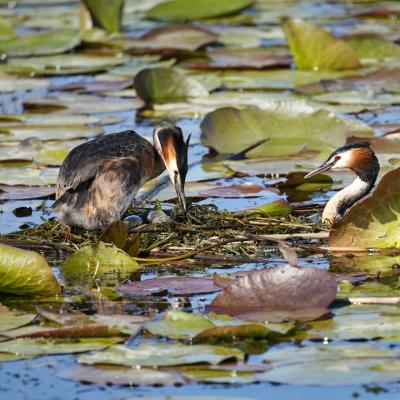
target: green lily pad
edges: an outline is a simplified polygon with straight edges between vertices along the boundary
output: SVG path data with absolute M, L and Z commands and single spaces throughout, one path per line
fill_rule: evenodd
M 330 266 L 330 270 L 335 271 L 348 272 L 361 271 L 371 276 L 375 276 L 380 275 L 385 276 L 394 274 L 400 263 L 400 256 L 387 256 L 373 253 L 366 255 L 346 256 L 346 255 L 336 258 L 338 259 L 333 258 Z
M 45 295 L 58 294 L 60 291 L 60 287 L 51 269 L 43 257 L 38 253 L 0 244 L 0 292 L 5 293 L 10 293 L 18 295 Z
M 100 242 L 96 245 L 83 247 L 67 259 L 62 268 L 63 275 L 70 281 L 84 281 L 88 279 L 107 279 L 107 277 L 112 280 L 122 280 L 127 277 L 133 272 L 139 269 L 139 264 L 127 254 L 113 245 Z
M 373 64 L 379 61 L 385 61 L 396 60 L 400 62 L 400 46 L 394 43 L 383 39 L 378 37 L 362 37 L 358 38 L 356 37 L 345 40 L 346 42 L 355 52 L 363 64 Z
M 10 57 L 19 57 L 47 55 L 62 53 L 76 47 L 80 42 L 79 32 L 78 31 L 67 29 L 48 32 L 50 33 L 31 34 L 24 36 L 20 36 L 6 40 L 0 42 L 0 54 L 4 54 Z
M 78 353 L 96 350 L 100 350 L 108 347 L 120 342 L 125 339 L 115 338 L 86 338 L 70 340 L 71 339 L 35 339 L 25 338 L 4 342 L 0 342 L 0 356 L 4 354 L 6 356 L 10 355 L 21 359 L 53 354 L 67 354 Z
M 388 365 L 393 365 L 394 358 L 399 356 L 398 352 L 392 350 L 375 347 L 371 345 L 353 344 L 346 346 L 341 346 L 330 344 L 321 346 L 292 347 L 284 349 L 273 349 L 266 353 L 265 361 L 270 362 L 273 368 L 263 374 L 261 379 L 279 383 L 315 385 L 359 385 L 364 384 L 397 381 L 399 369 L 395 368 L 385 370 L 379 366 Z
M 323 174 L 319 174 L 310 178 L 304 179 L 306 173 L 300 172 L 293 172 L 288 174 L 285 182 L 280 182 L 276 185 L 279 189 L 283 190 L 288 189 L 295 189 L 301 191 L 311 191 L 311 192 L 332 186 L 333 180 L 330 176 Z
M 218 364 L 225 360 L 234 359 L 244 361 L 244 353 L 237 349 L 219 346 L 203 345 L 188 345 L 160 343 L 153 343 L 151 344 L 142 344 L 134 348 L 130 348 L 121 345 L 113 346 L 105 351 L 81 356 L 78 358 L 78 362 L 91 365 L 96 364 L 106 364 L 132 366 L 142 366 L 147 367 L 168 366 L 194 364 L 201 363 Z
M 36 79 L 20 79 L 10 76 L 4 75 L 6 76 L 0 75 L 0 92 L 5 93 L 12 93 L 12 92 L 29 90 L 46 88 L 50 85 L 46 80 Z
M 245 384 L 252 383 L 260 381 L 259 375 L 252 372 L 240 371 L 236 371 L 213 368 L 204 369 L 206 368 L 185 367 L 181 372 L 184 377 L 188 378 L 193 381 L 198 382 L 206 383 L 239 384 Z M 240 400 L 239 398 L 235 397 L 234 400 Z M 218 400 L 223 400 L 222 398 L 218 398 Z M 204 397 L 205 400 L 208 398 Z M 232 396 L 230 399 L 233 400 Z
M 147 103 L 159 103 L 186 99 L 186 98 L 206 96 L 208 95 L 208 90 L 201 84 L 195 80 L 172 68 L 153 68 L 141 70 L 135 77 L 134 85 L 138 95 Z
M 10 330 L 15 329 L 28 324 L 33 321 L 36 315 L 34 314 L 22 314 L 14 312 L 4 312 L 0 314 L 0 333 Z
M 233 325 L 213 327 L 207 329 L 201 332 L 194 337 L 194 342 L 199 342 L 221 340 L 234 340 L 248 338 L 280 338 L 284 336 L 284 335 L 280 333 L 273 330 L 269 329 L 269 324 L 253 323 L 246 323 L 248 324 L 237 325 Z
M 351 47 L 342 40 L 334 37 L 326 30 L 306 21 L 299 19 L 286 19 L 283 24 L 284 31 L 288 40 L 289 46 L 292 52 L 298 69 L 305 69 L 318 70 L 322 69 L 329 70 L 338 70 L 355 69 L 360 68 L 360 64 L 357 55 Z
M 331 92 L 313 96 L 313 100 L 324 103 L 334 104 L 363 105 L 374 106 L 377 108 L 380 106 L 395 104 L 400 103 L 400 94 L 382 93 L 374 93 L 369 90 L 353 90 L 355 91 Z
M 131 110 L 141 107 L 143 103 L 139 100 L 134 100 L 124 101 L 108 99 L 93 95 L 86 95 L 70 94 L 51 97 L 35 98 L 30 99 L 24 102 L 25 109 L 34 110 L 39 112 L 54 111 L 64 111 L 68 110 L 69 113 L 74 114 L 108 113 Z
M 15 31 L 12 29 L 10 25 L 0 19 L 0 41 L 6 40 L 16 35 Z
M 292 172 L 296 173 L 303 171 L 311 170 L 317 167 L 321 163 L 323 156 L 319 162 L 318 159 L 312 158 L 301 157 L 301 154 L 288 159 L 270 159 L 249 159 L 237 161 L 224 161 L 223 164 L 233 171 L 251 176 L 261 175 L 260 176 L 277 174 L 286 175 Z M 326 154 L 326 157 L 330 154 Z
M 144 328 L 153 335 L 163 336 L 177 339 L 182 338 L 191 338 L 203 331 L 216 326 L 206 318 L 204 316 L 187 313 L 179 311 L 168 311 L 162 319 L 158 319 L 151 321 L 149 321 L 144 324 Z
M 344 307 L 337 311 L 335 316 L 332 320 L 316 321 L 311 323 L 312 327 L 307 333 L 309 338 L 326 338 L 336 340 L 368 339 L 396 337 L 399 335 L 400 323 L 400 309 L 398 306 L 382 305 L 353 305 Z
M 170 22 L 183 22 L 222 16 L 237 13 L 253 4 L 253 0 L 220 0 L 216 2 L 212 0 L 171 0 L 158 4 L 147 11 L 147 18 L 152 19 Z
M 348 76 L 354 76 L 355 72 L 350 70 L 342 71 L 320 70 L 316 71 L 292 69 L 275 69 L 277 70 L 253 71 L 232 71 L 228 70 L 220 73 L 208 73 L 208 75 L 212 74 L 218 76 L 222 81 L 224 87 L 231 90 L 252 89 L 254 90 L 259 89 L 294 89 L 299 88 L 305 85 L 317 84 L 322 80 L 332 80 Z
M 400 225 L 400 204 L 399 200 L 400 180 L 400 169 L 395 169 L 384 176 L 373 193 L 370 197 L 353 206 L 340 222 L 334 226 L 329 237 L 329 246 L 338 247 L 375 247 L 379 248 L 392 247 L 399 247 L 400 243 L 398 234 Z
M 39 169 L 36 167 L 27 166 L 27 167 L 24 166 L 19 168 L 0 168 L 0 184 L 11 185 L 39 186 L 55 185 L 57 180 L 58 172 L 58 168 Z
M 107 81 L 111 81 L 116 79 L 127 78 L 131 79 L 144 69 L 159 68 L 170 68 L 176 63 L 176 59 L 172 58 L 168 60 L 158 61 L 160 56 L 143 56 L 141 57 L 136 57 L 128 63 L 124 65 L 114 68 L 110 69 L 107 74 L 97 76 L 97 80 Z
M 14 73 L 27 74 L 34 73 L 42 75 L 64 75 L 105 71 L 111 68 L 124 64 L 130 60 L 126 57 L 118 57 L 98 55 L 72 54 L 65 54 L 61 55 L 54 55 L 38 57 L 32 57 L 12 59 L 0 69 L 6 72 Z
M 21 124 L 38 126 L 39 125 L 64 125 L 68 126 L 75 125 L 89 125 L 100 124 L 100 125 L 117 123 L 121 121 L 118 119 L 100 116 L 93 116 L 76 114 L 50 113 L 26 113 L 22 114 L 9 114 L 0 116 L 0 128 L 5 125 L 9 125 L 13 124 L 17 125 Z
M 118 329 L 122 334 L 133 335 L 137 334 L 142 328 L 143 323 L 147 321 L 150 318 L 143 316 L 139 316 L 119 314 L 105 315 L 97 314 L 90 317 L 90 320 L 100 324 L 111 326 Z
M 248 152 L 247 156 L 251 158 L 268 156 L 281 157 L 305 151 L 334 149 L 343 145 L 346 140 L 345 125 L 342 120 L 326 110 L 316 109 L 302 102 L 275 102 L 267 109 L 261 109 L 257 107 L 248 107 L 241 109 L 230 107 L 218 109 L 206 115 L 201 124 L 202 136 L 202 143 L 220 153 L 237 153 L 250 145 L 250 140 L 255 143 L 263 139 L 268 139 L 265 143 Z
M 72 126 L 46 125 L 26 125 L 28 124 L 18 125 L 15 124 L 11 125 L 0 125 L 0 142 L 6 141 L 21 141 L 29 138 L 36 137 L 44 141 L 55 140 L 67 140 L 72 139 L 98 136 L 104 132 L 102 126 L 70 125 Z
M 342 281 L 339 285 L 338 297 L 343 298 L 347 298 L 351 297 L 355 302 L 358 297 L 366 298 L 364 297 L 387 297 L 400 296 L 400 287 L 394 287 L 384 284 L 380 282 L 368 282 L 355 286 L 347 281 Z
M 69 153 L 69 150 L 61 148 L 54 147 L 52 148 L 45 148 L 40 150 L 37 155 L 34 156 L 34 163 L 51 166 L 60 166 Z
M 123 0 L 115 0 L 111 1 L 105 0 L 84 0 L 84 4 L 85 4 L 89 12 L 94 26 L 105 30 L 110 33 L 115 32 L 119 32 L 121 29 L 121 25 L 123 9 L 125 1 Z
M 290 215 L 292 208 L 286 200 L 282 199 L 283 200 L 277 200 L 273 202 L 261 205 L 257 207 L 251 208 L 241 211 L 236 212 L 235 215 L 239 216 L 243 215 L 247 216 L 254 215 L 262 216 L 279 217 Z
M 140 49 L 158 50 L 161 52 L 174 50 L 187 51 L 194 51 L 207 44 L 217 40 L 218 36 L 211 31 L 199 27 L 188 25 L 173 25 L 154 29 L 142 36 L 138 39 L 125 42 L 127 48 Z
M 236 49 L 238 48 L 228 49 L 218 49 L 208 52 L 207 55 L 210 61 L 198 60 L 189 60 L 180 65 L 190 69 L 215 70 L 238 69 L 242 70 L 251 69 L 257 69 L 287 67 L 291 66 L 291 57 L 287 54 L 287 50 L 281 51 L 282 47 L 279 47 L 280 51 L 275 51 L 269 48 L 255 47 L 257 48 Z

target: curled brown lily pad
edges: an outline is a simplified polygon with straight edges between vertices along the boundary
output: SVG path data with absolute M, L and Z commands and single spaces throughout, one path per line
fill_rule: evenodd
M 328 307 L 335 297 L 337 290 L 337 284 L 335 278 L 325 271 L 317 268 L 304 268 L 280 267 L 270 269 L 255 271 L 241 278 L 227 287 L 223 291 L 211 304 L 207 309 L 220 313 L 228 314 L 243 319 L 266 321 L 301 320 L 311 320 L 316 319 L 328 313 Z

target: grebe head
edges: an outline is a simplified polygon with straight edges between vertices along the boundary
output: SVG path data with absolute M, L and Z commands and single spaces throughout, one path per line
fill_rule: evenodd
M 374 152 L 372 150 L 369 143 L 358 143 L 341 147 L 334 151 L 323 164 L 306 175 L 305 178 L 308 178 L 323 172 L 338 169 L 349 169 L 355 172 L 360 179 L 365 182 L 370 182 L 374 183 L 379 171 L 379 164 Z
M 154 146 L 164 162 L 170 178 L 174 185 L 176 191 L 179 204 L 186 210 L 186 203 L 184 189 L 185 181 L 188 168 L 188 149 L 190 138 L 190 134 L 185 142 L 183 135 L 182 130 L 170 123 L 165 122 L 154 127 L 153 138 Z

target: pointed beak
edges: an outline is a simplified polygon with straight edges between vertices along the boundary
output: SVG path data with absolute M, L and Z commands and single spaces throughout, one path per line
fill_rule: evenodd
M 180 205 L 185 211 L 186 209 L 186 202 L 184 190 L 184 185 L 182 185 L 182 181 L 180 176 L 179 174 L 175 174 L 174 181 L 174 185 L 176 192 L 179 206 Z
M 305 179 L 309 178 L 326 171 L 330 170 L 334 164 L 334 163 L 330 162 L 332 163 L 325 163 L 323 164 L 319 167 L 315 169 L 303 177 Z

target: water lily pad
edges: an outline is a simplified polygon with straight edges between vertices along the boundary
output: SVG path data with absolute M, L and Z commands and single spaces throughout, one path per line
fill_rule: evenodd
M 139 370 L 136 368 L 130 368 L 115 366 L 76 366 L 57 372 L 57 376 L 66 379 L 87 383 L 108 384 L 136 386 L 172 385 L 183 384 L 187 382 L 187 381 L 177 373 L 170 371 L 162 371 L 142 368 Z
M 134 84 L 138 95 L 147 103 L 159 103 L 180 100 L 193 97 L 206 96 L 208 95 L 208 90 L 196 80 L 186 76 L 175 69 L 169 68 L 152 68 L 141 70 L 135 77 Z
M 273 158 L 265 159 L 249 159 L 241 161 L 224 161 L 223 164 L 233 171 L 252 176 L 261 175 L 261 176 L 278 174 L 283 175 L 287 175 L 292 172 L 297 173 L 297 172 L 311 170 L 317 167 L 321 163 L 314 159 L 300 154 L 287 159 L 271 159 Z
M 327 338 L 335 340 L 369 339 L 382 338 L 398 337 L 400 326 L 400 309 L 396 306 L 386 305 L 353 305 L 344 307 L 337 311 L 335 317 L 330 320 L 312 322 L 312 329 L 307 332 L 309 338 Z
M 55 140 L 64 140 L 98 136 L 104 132 L 102 126 L 70 125 L 72 126 L 46 125 L 29 125 L 25 124 L 21 125 L 0 125 L 0 142 L 7 141 L 21 141 L 33 137 L 37 137 L 44 141 Z
M 359 59 L 353 49 L 342 40 L 334 37 L 327 31 L 309 22 L 299 19 L 286 19 L 283 24 L 283 28 L 287 38 L 296 63 L 297 68 L 306 70 L 309 69 L 317 70 L 321 69 L 336 70 L 356 69 L 360 67 Z
M 50 85 L 46 80 L 36 79 L 20 79 L 10 76 L 4 77 L 0 74 L 0 92 L 6 93 L 10 93 L 18 91 L 22 91 L 36 89 L 41 89 L 46 88 Z
M 172 58 L 164 61 L 159 61 L 160 56 L 150 55 L 138 57 L 133 58 L 130 62 L 126 64 L 109 70 L 108 73 L 102 75 L 98 75 L 96 79 L 103 81 L 112 81 L 117 79 L 126 78 L 131 79 L 135 77 L 138 73 L 144 69 L 157 68 L 170 68 L 176 63 L 176 59 Z
M 54 113 L 26 113 L 22 114 L 9 114 L 0 116 L 0 128 L 5 125 L 17 125 L 21 124 L 38 126 L 39 125 L 65 125 L 69 126 L 74 125 L 93 125 L 98 124 L 103 125 L 117 123 L 121 121 L 113 117 L 105 116 L 93 116 L 76 114 Z
M 94 26 L 101 28 L 109 32 L 119 32 L 121 29 L 122 14 L 125 0 L 114 0 L 111 2 L 107 0 L 84 0 L 84 4 L 89 12 Z
M 386 373 L 383 368 L 377 366 L 390 364 L 394 358 L 398 357 L 398 353 L 389 349 L 380 348 L 369 345 L 354 343 L 348 346 L 340 346 L 331 344 L 322 346 L 292 347 L 284 349 L 273 349 L 266 353 L 266 361 L 272 363 L 272 369 L 262 374 L 262 378 L 274 382 L 292 384 L 321 385 L 359 385 L 364 384 L 397 381 L 396 373 L 400 371 L 394 368 Z
M 20 36 L 6 40 L 0 42 L 0 54 L 4 54 L 9 57 L 20 57 L 46 55 L 62 53 L 76 47 L 80 42 L 79 32 L 78 31 L 67 29 L 49 32 L 49 33 L 30 34 L 25 36 Z
M 400 186 L 400 169 L 395 169 L 384 176 L 378 185 L 372 196 L 354 205 L 339 223 L 335 225 L 329 236 L 329 245 L 339 247 L 376 247 L 380 248 L 391 247 L 399 247 L 399 230 L 400 222 L 399 218 L 400 212 L 399 194 Z
M 108 113 L 131 110 L 141 107 L 143 103 L 139 100 L 133 101 L 132 100 L 126 101 L 106 99 L 99 96 L 70 94 L 68 95 L 64 95 L 51 97 L 51 96 L 40 98 L 33 98 L 24 102 L 24 106 L 29 110 L 42 111 L 63 111 L 75 114 Z
M 95 350 L 100 350 L 122 341 L 122 338 L 89 338 L 77 339 L 72 341 L 67 339 L 56 339 L 52 340 L 48 339 L 36 339 L 24 338 L 0 343 L 0 355 L 13 355 L 21 359 L 34 357 L 43 355 L 58 354 L 68 354 L 85 352 Z
M 185 367 L 181 369 L 182 375 L 187 378 L 193 381 L 198 382 L 206 383 L 239 384 L 246 384 L 251 383 L 260 382 L 260 374 L 255 373 L 252 371 L 243 371 L 236 369 L 233 372 L 232 370 L 214 367 L 208 368 Z M 223 398 L 218 398 L 218 400 L 223 400 Z M 241 399 L 236 397 L 234 398 L 239 400 Z M 204 397 L 205 400 L 209 398 Z
M 33 321 L 36 315 L 34 314 L 22 314 L 9 311 L 11 312 L 4 312 L 0 313 L 0 336 L 4 332 L 10 330 L 15 329 L 28 324 Z
M 283 335 L 273 330 L 269 330 L 269 324 L 251 323 L 239 325 L 233 325 L 213 327 L 206 329 L 195 336 L 194 341 L 197 342 L 211 341 L 222 340 L 235 340 L 249 338 L 280 338 L 285 335 Z
M 254 271 L 241 278 L 224 289 L 213 301 L 209 307 L 210 310 L 236 316 L 240 318 L 245 317 L 250 320 L 259 320 L 264 321 L 269 320 L 275 321 L 297 319 L 314 319 L 326 313 L 326 309 L 335 297 L 337 289 L 336 280 L 328 273 L 317 268 L 305 268 L 281 267 L 264 270 Z
M 99 338 L 123 336 L 120 330 L 112 326 L 101 324 L 92 323 L 89 321 L 79 321 L 79 324 L 59 327 L 55 327 L 35 325 L 30 325 L 12 330 L 2 333 L 5 336 L 11 338 Z
M 400 296 L 400 288 L 389 286 L 391 285 L 386 285 L 380 282 L 368 282 L 355 286 L 353 286 L 349 281 L 343 281 L 340 283 L 338 296 L 341 298 L 351 298 L 353 303 L 356 303 L 357 298 L 364 298 L 371 297 L 375 298 L 380 297 L 396 297 Z
M 130 41 L 125 44 L 129 47 L 127 48 L 140 49 L 157 50 L 163 53 L 168 52 L 169 55 L 172 50 L 177 50 L 194 51 L 203 46 L 209 43 L 216 41 L 218 36 L 211 31 L 198 27 L 190 25 L 172 25 L 155 29 L 145 34 L 139 39 Z
M 58 294 L 60 291 L 60 287 L 51 269 L 43 257 L 38 253 L 0 244 L 0 292 L 5 293 L 10 293 L 18 295 L 45 295 Z
M 27 166 L 29 167 L 11 168 L 0 168 L 0 184 L 11 185 L 42 186 L 55 185 L 57 178 L 58 172 L 58 168 L 40 169 L 35 167 Z
M 286 54 L 276 54 L 268 48 L 258 47 L 260 48 L 251 48 L 241 49 L 234 48 L 232 49 L 228 48 L 216 49 L 207 53 L 209 61 L 197 60 L 190 60 L 182 65 L 187 68 L 194 69 L 219 70 L 230 69 L 241 69 L 245 70 L 250 69 L 279 68 L 289 67 L 292 61 L 290 56 Z
M 69 150 L 61 148 L 54 147 L 45 148 L 40 150 L 37 155 L 34 156 L 34 160 L 36 164 L 40 164 L 50 166 L 60 166 L 69 153 Z
M 61 75 L 85 73 L 104 71 L 116 66 L 121 65 L 127 62 L 130 59 L 126 57 L 120 57 L 77 54 L 64 54 L 62 55 L 58 55 L 12 59 L 1 68 L 7 72 L 25 74 L 35 72 L 33 73 L 44 75 Z
M 120 314 L 115 314 L 107 315 L 97 314 L 90 317 L 90 320 L 98 323 L 103 324 L 117 328 L 121 333 L 129 335 L 134 335 L 138 333 L 142 328 L 142 324 L 150 318 L 143 316 L 130 315 Z
M 248 157 L 284 156 L 305 151 L 334 149 L 345 144 L 346 130 L 343 121 L 328 111 L 315 109 L 304 103 L 298 102 L 276 102 L 266 109 L 261 109 L 257 107 L 248 107 L 241 109 L 230 107 L 218 109 L 206 115 L 201 124 L 202 136 L 202 143 L 220 153 L 236 153 L 249 146 L 249 141 L 254 142 L 264 139 L 268 140 L 264 143 L 247 153 Z
M 314 96 L 313 100 L 324 103 L 337 104 L 356 104 L 374 106 L 377 108 L 380 106 L 387 105 L 396 104 L 400 103 L 400 94 L 380 93 L 374 93 L 369 90 L 362 90 L 358 91 L 354 90 L 355 91 L 350 91 L 336 92 L 334 91 Z
M 159 278 L 148 279 L 138 282 L 131 282 L 131 283 L 118 286 L 117 290 L 125 294 L 135 296 L 161 295 L 167 292 L 173 295 L 189 295 L 215 292 L 223 289 L 214 283 L 213 279 L 187 276 L 177 276 L 173 277 Z
M 220 0 L 216 2 L 212 0 L 199 0 L 187 2 L 186 0 L 170 0 L 156 5 L 146 12 L 149 19 L 153 19 L 170 22 L 183 22 L 214 17 L 217 17 L 236 13 L 252 5 L 253 1 L 251 0 Z
M 0 37 L 1 37 L 0 41 L 6 40 L 16 35 L 15 31 L 11 28 L 11 26 L 2 20 L 0 20 Z
M 154 335 L 162 336 L 176 339 L 183 338 L 192 338 L 201 332 L 215 326 L 212 322 L 203 316 L 177 311 L 169 311 L 163 315 L 163 319 L 158 319 L 144 323 L 144 329 Z
M 363 254 L 354 256 L 355 255 L 350 256 L 346 255 L 332 259 L 330 270 L 335 271 L 350 272 L 361 271 L 371 276 L 385 276 L 394 274 L 400 263 L 400 256 L 392 256 L 388 255 L 386 256 L 378 253 L 376 254 L 372 253 L 367 255 Z
M 67 279 L 72 281 L 87 280 L 88 278 L 97 279 L 107 278 L 108 275 L 111 280 L 113 276 L 122 280 L 138 269 L 139 265 L 127 254 L 113 245 L 100 242 L 96 245 L 83 247 L 67 259 L 62 268 L 62 273 Z
M 219 346 L 201 345 L 190 345 L 159 343 L 146 344 L 144 343 L 136 347 L 130 348 L 121 345 L 113 346 L 105 351 L 81 356 L 77 359 L 79 363 L 92 365 L 95 364 L 109 364 L 116 365 L 152 367 L 181 365 L 203 363 L 216 364 L 229 359 L 244 360 L 244 353 L 237 349 Z
M 236 212 L 234 215 L 238 216 L 242 216 L 242 215 L 246 216 L 255 215 L 261 216 L 280 217 L 286 216 L 290 214 L 292 210 L 291 206 L 289 204 L 286 200 L 282 199 L 283 200 L 277 200 L 257 207 L 249 208 L 248 209 Z
M 319 85 L 320 81 L 332 80 L 339 79 L 344 76 L 354 76 L 355 71 L 334 71 L 320 70 L 316 71 L 293 69 L 272 69 L 274 70 L 252 71 L 235 71 L 229 70 L 212 74 L 218 74 L 224 86 L 228 89 L 236 90 L 247 89 L 282 89 L 294 89 L 299 88 L 305 85 Z
M 204 190 L 199 192 L 199 196 L 204 197 L 211 197 L 234 198 L 259 197 L 265 196 L 269 194 L 268 192 L 276 193 L 277 191 L 272 188 L 267 188 L 251 183 L 244 183 L 244 184 L 225 186 L 219 186 Z
M 364 64 L 371 64 L 375 63 L 379 61 L 385 61 L 396 60 L 400 62 L 400 46 L 392 42 L 382 39 L 378 37 L 357 37 L 346 40 L 346 42 L 356 53 L 360 60 Z
M 288 174 L 285 182 L 279 182 L 276 186 L 282 190 L 287 189 L 294 189 L 302 191 L 314 191 L 329 187 L 333 184 L 333 180 L 330 176 L 323 174 L 319 174 L 310 178 L 304 179 L 305 173 L 301 172 L 293 172 Z

